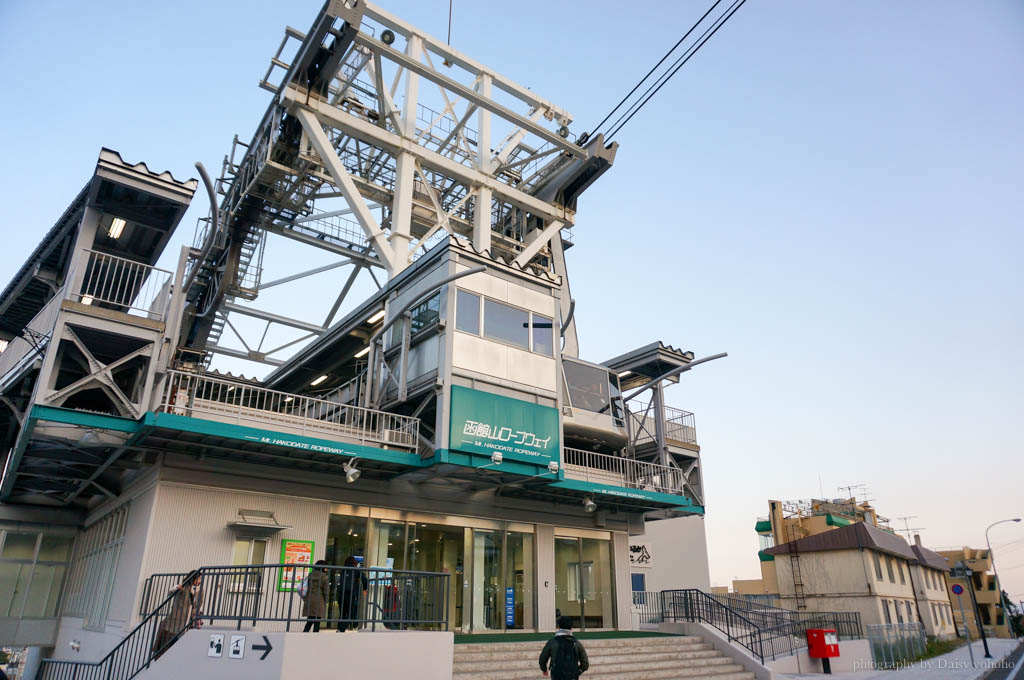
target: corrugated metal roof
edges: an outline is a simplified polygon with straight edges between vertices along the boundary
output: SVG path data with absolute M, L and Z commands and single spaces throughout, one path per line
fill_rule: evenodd
M 867 549 L 892 555 L 913 561 L 918 559 L 905 540 L 898 536 L 882 530 L 866 522 L 859 522 L 854 524 L 782 544 L 769 549 L 765 552 L 773 555 L 853 549 Z

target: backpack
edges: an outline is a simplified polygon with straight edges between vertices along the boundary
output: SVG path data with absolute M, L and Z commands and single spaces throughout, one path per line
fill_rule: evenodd
M 580 674 L 579 663 L 579 658 L 576 647 L 577 643 L 573 636 L 558 636 L 554 638 L 555 648 L 550 667 L 552 677 L 578 678 Z
M 309 592 L 309 581 L 311 575 L 307 574 L 300 583 L 298 587 L 298 593 L 301 599 L 305 599 Z

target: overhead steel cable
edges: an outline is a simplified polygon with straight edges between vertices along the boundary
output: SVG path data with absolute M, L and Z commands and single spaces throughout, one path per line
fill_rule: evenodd
M 736 12 L 747 0 L 736 0 L 733 4 L 703 33 L 691 47 L 687 49 L 659 79 L 647 89 L 641 97 L 614 123 L 605 138 L 606 142 L 610 141 L 650 100 L 689 60 Z
M 670 55 L 676 50 L 723 0 L 716 0 L 714 3 L 701 17 L 663 56 L 650 70 L 622 99 L 605 117 L 594 129 L 592 135 L 596 135 L 602 127 L 615 113 L 641 86 Z

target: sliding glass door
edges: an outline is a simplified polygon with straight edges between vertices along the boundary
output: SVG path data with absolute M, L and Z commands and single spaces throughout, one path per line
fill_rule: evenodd
M 583 630 L 590 628 L 611 628 L 614 624 L 610 541 L 602 539 L 555 537 L 556 600 L 556 617 L 566 616 L 571 620 L 574 629 Z

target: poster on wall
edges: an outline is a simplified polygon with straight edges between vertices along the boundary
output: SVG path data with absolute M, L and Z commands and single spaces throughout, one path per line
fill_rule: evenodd
M 281 542 L 281 554 L 280 563 L 286 565 L 299 565 L 307 567 L 312 564 L 315 545 L 314 541 L 294 540 L 286 539 Z M 297 591 L 303 579 L 308 573 L 308 569 L 286 566 L 280 568 L 279 574 L 278 591 L 283 592 Z
M 629 558 L 631 568 L 652 568 L 653 564 L 653 558 L 650 546 L 646 540 L 630 539 Z
M 551 461 L 559 461 L 559 421 L 557 409 L 461 386 L 451 386 L 450 448 L 457 451 L 487 455 L 499 452 L 507 459 L 545 466 Z

